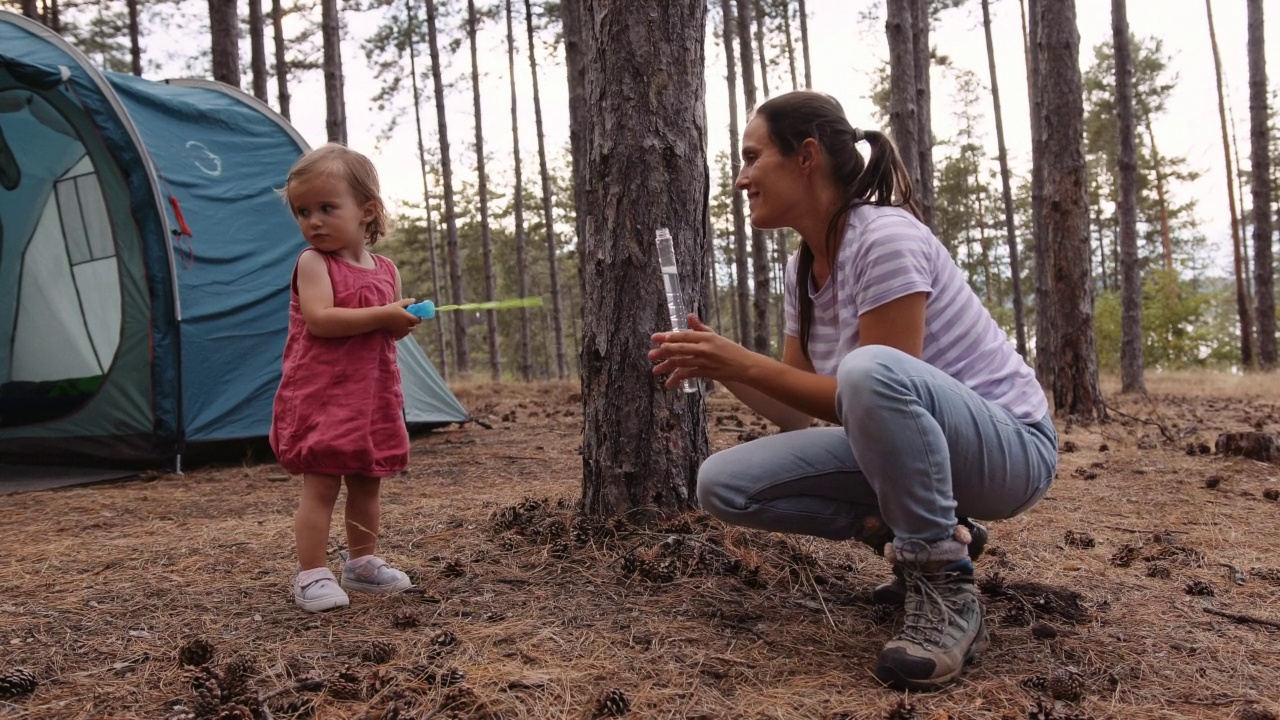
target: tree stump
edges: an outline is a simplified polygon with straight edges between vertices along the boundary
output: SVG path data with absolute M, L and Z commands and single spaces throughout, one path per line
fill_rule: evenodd
M 1237 455 L 1265 462 L 1275 462 L 1280 461 L 1280 441 L 1274 433 L 1250 432 L 1227 432 L 1219 435 L 1215 443 L 1215 450 L 1218 454 L 1227 455 Z

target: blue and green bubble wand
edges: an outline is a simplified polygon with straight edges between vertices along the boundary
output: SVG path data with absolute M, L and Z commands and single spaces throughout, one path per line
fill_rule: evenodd
M 432 319 L 437 312 L 466 310 L 470 311 L 493 310 L 501 310 L 521 308 L 541 307 L 543 303 L 540 296 L 493 301 L 436 306 L 433 301 L 427 300 L 407 306 L 406 311 L 422 319 Z

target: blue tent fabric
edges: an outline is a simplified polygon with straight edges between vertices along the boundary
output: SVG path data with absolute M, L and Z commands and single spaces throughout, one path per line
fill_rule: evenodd
M 0 345 L 0 457 L 57 453 L 106 459 L 155 458 L 181 453 L 186 444 L 262 437 L 267 435 L 286 333 L 290 281 L 295 260 L 306 244 L 276 191 L 307 146 L 286 121 L 260 102 L 229 86 L 202 80 L 153 81 L 95 69 L 82 54 L 50 31 L 13 13 L 0 11 L 0 178 Z M 436 426 L 470 419 L 411 337 L 398 343 L 408 423 Z M 65 351 L 89 370 L 46 377 L 25 341 L 40 324 L 30 318 L 65 320 Z M 44 298 L 59 307 L 33 309 L 28 296 Z M 50 330 L 46 345 L 63 337 Z M 109 316 L 118 304 L 121 318 Z

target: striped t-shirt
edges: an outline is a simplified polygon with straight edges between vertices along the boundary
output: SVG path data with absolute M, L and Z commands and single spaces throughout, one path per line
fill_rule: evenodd
M 1033 372 L 1017 352 L 966 281 L 958 266 L 932 232 L 905 210 L 896 207 L 860 206 L 850 213 L 829 281 L 819 290 L 808 288 L 814 306 L 808 346 L 810 358 L 818 374 L 834 376 L 840 361 L 859 345 L 859 315 L 888 302 L 916 292 L 927 292 L 923 360 L 961 382 L 986 399 L 1002 407 L 1026 424 L 1040 420 L 1048 411 L 1046 397 Z M 797 257 L 791 256 L 786 274 L 786 334 L 800 337 L 795 277 Z

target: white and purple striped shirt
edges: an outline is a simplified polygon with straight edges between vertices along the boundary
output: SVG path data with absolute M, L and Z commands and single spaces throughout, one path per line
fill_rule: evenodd
M 829 281 L 819 290 L 808 288 L 814 307 L 807 351 L 818 374 L 834 376 L 841 359 L 859 345 L 859 315 L 888 302 L 913 293 L 927 292 L 923 360 L 961 382 L 986 399 L 1008 410 L 1019 420 L 1027 424 L 1040 420 L 1048 411 L 1046 396 L 1029 366 L 1023 360 L 967 282 L 948 252 L 927 227 L 900 207 L 860 206 L 850 213 Z M 797 258 L 792 255 L 786 273 L 786 334 L 799 338 L 799 320 L 795 278 Z

